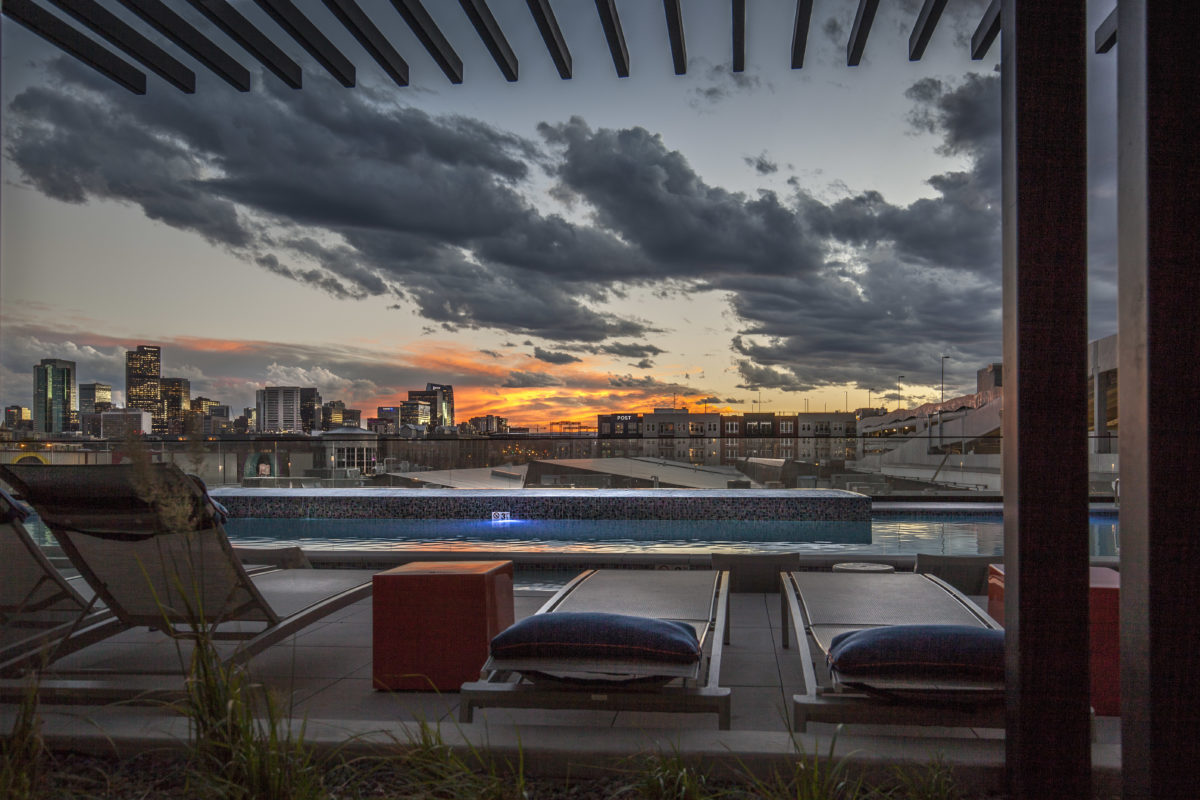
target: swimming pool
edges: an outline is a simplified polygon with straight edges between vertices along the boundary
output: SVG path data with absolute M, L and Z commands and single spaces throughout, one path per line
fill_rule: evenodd
M 319 519 L 231 518 L 225 525 L 231 542 L 248 546 L 293 545 L 315 550 L 358 550 L 379 551 L 440 550 L 451 551 L 605 553 L 627 552 L 680 554 L 798 552 L 815 553 L 914 554 L 918 552 L 997 555 L 1003 552 L 1003 521 L 1000 512 L 874 514 L 868 522 L 733 520 L 521 520 L 499 521 L 472 519 Z M 1118 555 L 1119 538 L 1116 514 L 1092 513 L 1089 526 L 1089 543 L 1092 556 Z

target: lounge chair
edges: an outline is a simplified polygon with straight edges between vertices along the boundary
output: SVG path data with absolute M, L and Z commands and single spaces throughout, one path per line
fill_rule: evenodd
M 172 465 L 155 464 L 145 471 L 126 464 L 97 466 L 0 465 L 0 474 L 36 511 L 58 540 L 65 553 L 108 609 L 126 625 L 154 627 L 173 637 L 186 639 L 208 634 L 215 640 L 234 640 L 240 643 L 225 662 L 241 663 L 320 618 L 370 595 L 372 571 L 357 570 L 271 569 L 249 575 L 236 556 L 221 526 L 222 515 L 197 482 Z
M 913 573 L 877 574 L 781 572 L 782 640 L 785 649 L 793 633 L 806 687 L 793 697 L 795 730 L 804 731 L 808 721 L 961 727 L 1004 727 L 1003 640 L 999 625 L 960 592 L 936 577 Z M 852 675 L 826 663 L 832 648 L 835 657 L 844 657 L 850 639 L 838 640 L 839 634 L 870 632 L 859 637 L 859 656 L 875 641 L 890 639 L 882 646 L 894 648 L 876 661 L 859 661 Z M 898 658 L 893 649 L 911 633 L 911 651 Z
M 917 553 L 914 572 L 936 576 L 969 597 L 986 597 L 988 592 L 988 566 L 993 563 L 1003 564 L 1004 559 L 1003 555 L 953 555 Z
M 561 615 L 560 620 L 583 614 L 611 615 L 685 623 L 695 634 L 698 651 L 709 641 L 708 655 L 688 663 L 650 657 L 572 657 L 552 654 L 511 658 L 491 656 L 482 668 L 486 676 L 481 681 L 463 684 L 460 695 L 460 721 L 470 723 L 475 709 L 491 707 L 553 709 L 574 709 L 717 713 L 720 729 L 730 728 L 730 689 L 719 686 L 722 648 L 728 641 L 728 572 L 683 571 L 593 570 L 579 575 L 540 608 L 536 615 Z M 603 648 L 605 642 L 592 643 Z
M 125 625 L 97 600 L 93 592 L 81 581 L 69 581 L 50 562 L 24 525 L 28 512 L 0 488 L 0 675 L 14 674 L 28 667 L 45 664 L 124 629 Z

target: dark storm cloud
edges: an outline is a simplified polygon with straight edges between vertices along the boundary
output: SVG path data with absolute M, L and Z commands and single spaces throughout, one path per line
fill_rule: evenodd
M 651 259 L 655 276 L 689 279 L 715 273 L 757 273 L 774 274 L 812 271 L 821 264 L 820 246 L 808 239 L 800 218 L 772 192 L 762 191 L 754 198 L 708 185 L 696 174 L 682 154 L 667 147 L 660 137 L 642 128 L 592 130 L 582 119 L 575 117 L 565 124 L 538 126 L 548 143 L 562 149 L 562 160 L 556 172 L 563 185 L 581 197 L 594 209 L 596 223 L 637 247 Z
M 651 344 L 627 343 L 614 342 L 595 348 L 596 352 L 627 358 L 641 358 L 663 354 L 663 350 Z
M 425 317 L 446 327 L 488 327 L 555 340 L 597 342 L 612 336 L 644 336 L 652 331 L 645 324 L 590 309 L 583 303 L 597 297 L 598 284 L 613 277 L 632 277 L 652 271 L 643 253 L 606 232 L 539 213 L 520 193 L 541 146 L 464 116 L 434 117 L 418 109 L 374 104 L 371 92 L 348 92 L 315 75 L 300 93 L 267 81 L 251 95 L 213 89 L 193 96 L 162 94 L 149 104 L 66 59 L 53 60 L 49 85 L 20 92 L 6 114 L 6 151 L 30 183 L 49 196 L 69 202 L 103 199 L 138 205 L 148 217 L 197 233 L 260 267 L 344 299 L 391 294 L 409 299 Z
M 517 370 L 510 372 L 508 377 L 499 385 L 504 388 L 540 388 L 563 385 L 563 381 L 555 376 L 544 373 L 539 373 Z
M 583 360 L 569 353 L 549 351 L 543 349 L 535 346 L 533 356 L 537 359 L 552 364 L 560 365 L 579 362 Z

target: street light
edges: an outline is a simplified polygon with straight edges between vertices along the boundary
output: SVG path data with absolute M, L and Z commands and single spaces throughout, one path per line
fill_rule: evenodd
M 940 363 L 941 369 L 941 397 L 940 402 L 944 402 L 944 370 L 945 360 L 949 358 L 949 355 L 941 355 L 941 359 Z

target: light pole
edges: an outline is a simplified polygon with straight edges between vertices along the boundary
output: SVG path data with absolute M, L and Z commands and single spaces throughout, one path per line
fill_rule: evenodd
M 941 355 L 940 359 L 941 373 L 941 391 L 940 402 L 944 402 L 944 370 L 945 360 L 950 357 L 947 355 Z

